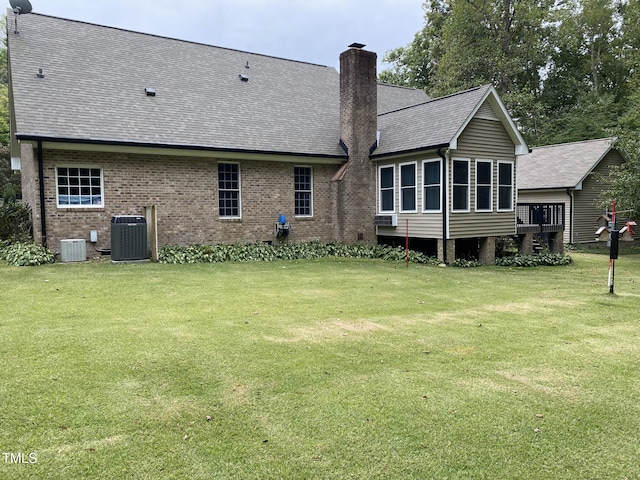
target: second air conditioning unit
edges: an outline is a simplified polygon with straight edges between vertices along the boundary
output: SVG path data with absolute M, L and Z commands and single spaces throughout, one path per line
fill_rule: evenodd
M 388 215 L 376 215 L 374 218 L 374 225 L 378 226 L 393 227 L 397 227 L 397 215 L 393 214 Z
M 147 242 L 147 231 L 146 218 L 143 216 L 129 215 L 118 215 L 112 217 L 111 224 L 111 257 L 112 261 L 122 261 L 141 260 L 149 258 Z

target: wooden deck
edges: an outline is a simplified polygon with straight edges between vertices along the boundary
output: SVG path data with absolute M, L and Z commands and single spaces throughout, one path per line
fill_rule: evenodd
M 519 204 L 517 206 L 517 234 L 536 233 L 548 233 L 565 231 L 565 205 L 561 203 L 547 204 Z

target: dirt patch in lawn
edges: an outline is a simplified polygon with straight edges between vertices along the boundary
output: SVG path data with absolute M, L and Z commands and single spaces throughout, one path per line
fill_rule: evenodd
M 334 320 L 336 321 L 319 323 L 313 326 L 292 328 L 290 336 L 280 336 L 282 337 L 268 336 L 264 339 L 274 342 L 281 343 L 299 342 L 302 341 L 315 342 L 343 337 L 355 334 L 364 334 L 382 330 L 387 330 L 387 327 L 370 321 L 350 321 Z

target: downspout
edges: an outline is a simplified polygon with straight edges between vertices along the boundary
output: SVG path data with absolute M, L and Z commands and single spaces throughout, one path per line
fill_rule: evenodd
M 567 194 L 570 198 L 569 206 L 570 210 L 569 215 L 569 243 L 573 245 L 573 223 L 574 201 L 574 194 L 572 188 L 567 188 L 566 191 Z M 565 211 L 565 222 L 567 217 L 566 212 Z M 565 227 L 566 229 L 566 224 Z
M 442 160 L 442 190 L 441 194 L 442 200 L 442 228 L 443 250 L 443 263 L 447 263 L 447 191 L 447 162 L 446 155 L 443 153 L 441 145 L 437 149 L 437 154 Z
M 40 203 L 41 225 L 42 246 L 47 247 L 46 215 L 45 204 L 44 170 L 43 163 L 43 155 L 42 140 L 38 140 L 37 145 L 38 155 L 37 153 L 38 163 L 39 191 Z

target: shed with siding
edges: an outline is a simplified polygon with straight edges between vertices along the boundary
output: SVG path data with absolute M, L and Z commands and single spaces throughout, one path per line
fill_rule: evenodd
M 518 191 L 518 203 L 565 204 L 565 228 L 563 241 L 568 244 L 593 242 L 599 225 L 597 220 L 605 212 L 595 205 L 605 184 L 598 181 L 598 177 L 606 178 L 611 166 L 620 165 L 626 160 L 624 154 L 615 144 L 615 138 L 603 138 L 594 140 L 568 143 L 533 148 L 527 156 L 518 159 L 517 181 Z

